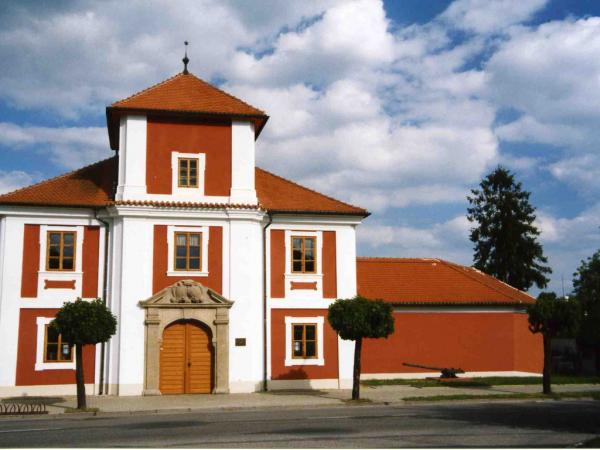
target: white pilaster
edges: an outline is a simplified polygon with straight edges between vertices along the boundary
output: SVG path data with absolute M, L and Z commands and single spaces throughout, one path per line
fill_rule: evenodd
M 349 298 L 354 297 L 357 293 L 356 264 L 356 235 L 354 226 L 347 226 L 338 228 L 336 235 L 337 288 L 337 294 L 338 298 Z M 354 349 L 355 345 L 354 341 L 344 340 L 338 337 L 339 388 L 344 389 L 352 387 L 353 371 Z
M 0 223 L 0 355 L 0 387 L 15 386 L 19 322 L 19 309 L 21 270 L 22 266 L 24 223 L 22 219 L 9 217 L 4 217 Z
M 116 262 L 115 271 L 118 276 L 114 291 L 113 308 L 118 302 L 119 333 L 112 341 L 118 341 L 118 349 L 117 353 L 118 357 L 118 367 L 112 367 L 111 371 L 113 378 L 110 383 L 119 385 L 118 395 L 141 395 L 143 389 L 144 373 L 144 311 L 138 305 L 139 301 L 149 298 L 152 294 L 153 231 L 153 226 L 152 222 L 142 218 L 123 218 L 119 227 L 115 227 L 117 245 L 115 257 Z M 116 374 L 119 380 L 113 379 Z
M 229 234 L 230 263 L 229 280 L 229 299 L 235 302 L 230 311 L 230 364 L 230 392 L 251 392 L 262 389 L 263 365 L 263 348 L 262 263 L 263 256 L 262 243 L 262 215 L 255 212 L 245 213 L 232 213 Z M 235 346 L 235 338 L 245 338 L 246 346 Z
M 118 185 L 116 195 L 117 200 L 140 198 L 146 194 L 146 169 L 147 121 L 146 116 L 134 116 L 130 115 L 121 118 L 120 125 L 119 173 L 118 180 Z
M 255 204 L 257 200 L 255 188 L 255 139 L 254 124 L 250 122 L 243 122 L 233 121 L 232 126 L 232 184 L 230 198 L 232 203 L 240 203 Z

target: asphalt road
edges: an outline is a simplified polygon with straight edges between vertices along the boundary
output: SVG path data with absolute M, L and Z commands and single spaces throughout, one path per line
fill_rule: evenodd
M 101 415 L 97 417 L 75 417 L 68 415 L 26 419 L 4 418 L 0 419 L 0 447 L 271 447 L 358 447 L 362 448 L 383 447 L 513 447 L 570 447 L 600 435 L 600 401 L 565 401 L 557 402 L 518 402 L 464 403 L 391 406 L 355 406 L 308 409 L 222 411 L 137 415 Z

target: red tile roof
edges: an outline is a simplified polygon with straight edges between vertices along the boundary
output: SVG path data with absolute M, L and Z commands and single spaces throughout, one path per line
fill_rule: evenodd
M 115 203 L 113 190 L 117 180 L 117 161 L 114 157 L 83 168 L 4 195 L 0 195 L 0 204 L 47 206 L 103 207 Z M 116 202 L 122 204 L 162 207 L 205 208 L 211 209 L 222 207 L 260 208 L 276 212 L 332 214 L 343 214 L 365 216 L 369 214 L 366 210 L 341 202 L 258 168 L 256 168 L 256 187 L 259 205 L 241 205 L 183 202 Z
M 117 158 L 113 157 L 59 176 L 0 196 L 0 204 L 30 205 L 39 206 L 65 206 L 88 207 L 102 207 L 113 199 L 113 184 L 116 180 L 117 172 Z
M 370 215 L 365 209 L 354 206 L 329 197 L 300 185 L 262 169 L 256 167 L 255 177 L 257 194 L 261 206 L 270 211 L 283 212 L 309 212 L 343 214 L 365 216 Z
M 238 117 L 246 117 L 255 123 L 255 133 L 257 137 L 269 118 L 264 112 L 254 107 L 189 73 L 180 73 L 172 77 L 122 100 L 117 101 L 107 108 L 107 117 L 111 147 L 116 150 L 118 146 L 118 116 L 124 111 L 161 112 L 199 114 L 211 116 Z
M 382 299 L 386 301 L 401 304 L 529 304 L 535 301 L 533 297 L 471 267 L 467 267 L 438 259 L 373 258 L 357 258 L 357 277 L 358 293 L 366 298 Z

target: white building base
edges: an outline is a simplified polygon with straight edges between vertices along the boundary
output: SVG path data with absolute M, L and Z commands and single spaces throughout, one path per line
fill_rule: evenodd
M 40 396 L 76 396 L 76 384 L 60 384 L 58 385 L 43 385 L 21 386 L 6 386 L 0 387 L 0 398 L 11 397 Z M 86 384 L 85 387 L 87 396 L 96 394 L 95 388 L 94 384 Z

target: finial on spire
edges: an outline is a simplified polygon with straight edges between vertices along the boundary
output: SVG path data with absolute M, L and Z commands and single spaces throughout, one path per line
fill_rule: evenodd
M 187 68 L 188 62 L 189 64 L 189 59 L 187 55 L 187 51 L 188 41 L 184 41 L 185 47 L 185 55 L 182 61 L 184 63 L 184 67 L 183 74 L 187 74 L 189 73 Z

